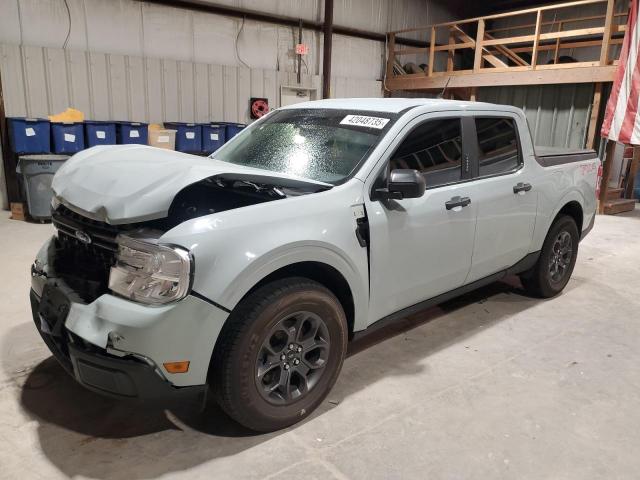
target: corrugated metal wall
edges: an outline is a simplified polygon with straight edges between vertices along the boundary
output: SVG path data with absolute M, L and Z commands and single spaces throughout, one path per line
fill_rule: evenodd
M 96 53 L 29 46 L 0 45 L 0 64 L 7 116 L 43 117 L 71 106 L 84 112 L 87 118 L 98 120 L 126 120 L 160 122 L 167 121 L 201 122 L 214 121 L 249 122 L 248 102 L 250 97 L 267 97 L 272 107 L 278 107 L 280 100 L 279 90 L 281 85 L 297 86 L 295 73 L 264 69 L 240 67 L 114 54 Z M 381 96 L 380 82 L 374 80 L 333 77 L 334 96 Z M 321 94 L 321 76 L 302 74 L 302 86 L 318 89 Z
M 593 84 L 569 84 L 567 85 L 552 85 L 505 87 L 490 87 L 478 89 L 478 100 L 493 103 L 515 106 L 524 109 L 535 145 L 577 148 L 584 148 L 593 97 Z

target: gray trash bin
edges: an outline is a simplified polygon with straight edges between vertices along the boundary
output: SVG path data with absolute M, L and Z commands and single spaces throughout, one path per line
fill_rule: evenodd
M 50 219 L 51 215 L 51 202 L 53 194 L 51 187 L 52 180 L 55 173 L 69 157 L 65 155 L 40 154 L 36 155 L 25 155 L 19 157 L 16 171 L 21 177 L 23 181 L 24 194 L 26 197 L 30 216 L 39 221 Z

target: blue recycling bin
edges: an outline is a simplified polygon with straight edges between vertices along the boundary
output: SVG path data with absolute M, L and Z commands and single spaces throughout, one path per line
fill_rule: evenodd
M 42 153 L 49 153 L 51 149 L 50 134 L 50 123 L 48 119 L 17 117 L 7 118 L 8 124 L 9 139 L 11 150 L 17 154 L 31 153 L 35 154 Z
M 84 121 L 85 137 L 85 141 L 87 148 L 99 145 L 112 145 L 116 144 L 116 125 L 114 122 L 98 121 Z
M 247 126 L 246 124 L 229 122 L 225 122 L 226 128 L 226 139 L 227 141 L 231 140 L 234 136 L 241 132 Z
M 82 123 L 62 123 L 52 122 L 51 125 L 52 152 L 58 154 L 72 154 L 82 150 L 85 148 L 84 139 L 84 131 Z
M 222 124 L 202 124 L 202 151 L 209 154 L 215 151 L 225 143 L 226 139 L 226 126 Z
M 148 145 L 148 124 L 139 122 L 117 122 L 117 144 L 139 144 Z
M 200 153 L 203 151 L 202 146 L 202 127 L 200 124 L 176 122 L 164 122 L 165 128 L 176 130 L 176 150 L 178 151 L 192 153 Z

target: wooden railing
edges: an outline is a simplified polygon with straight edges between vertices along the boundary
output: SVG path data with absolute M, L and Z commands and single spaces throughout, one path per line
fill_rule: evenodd
M 626 28 L 627 13 L 615 13 L 616 0 L 582 0 L 438 24 L 388 33 L 387 57 L 385 87 L 390 90 L 440 88 L 451 83 L 450 88 L 494 85 L 511 85 L 533 83 L 574 83 L 612 81 L 617 55 L 612 53 L 612 46 L 621 44 Z M 555 15 L 584 6 L 602 5 L 603 14 L 556 19 Z M 398 34 L 411 34 L 429 42 L 429 46 L 396 49 L 395 39 Z M 541 52 L 549 52 L 547 62 L 541 61 Z M 562 51 L 570 51 L 572 56 L 562 55 Z M 535 17 L 535 22 L 526 20 Z M 406 63 L 400 61 L 409 58 Z M 581 58 L 576 60 L 573 55 Z

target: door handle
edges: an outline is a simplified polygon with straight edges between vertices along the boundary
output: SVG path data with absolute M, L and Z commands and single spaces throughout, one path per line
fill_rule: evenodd
M 455 196 L 456 197 L 452 197 L 449 201 L 445 202 L 445 206 L 447 210 L 451 210 L 457 207 L 464 207 L 468 206 L 471 202 L 471 200 L 469 197 L 465 197 Z
M 524 183 L 520 182 L 513 187 L 513 190 L 514 194 L 522 193 L 530 191 L 532 189 L 532 185 L 528 183 Z

